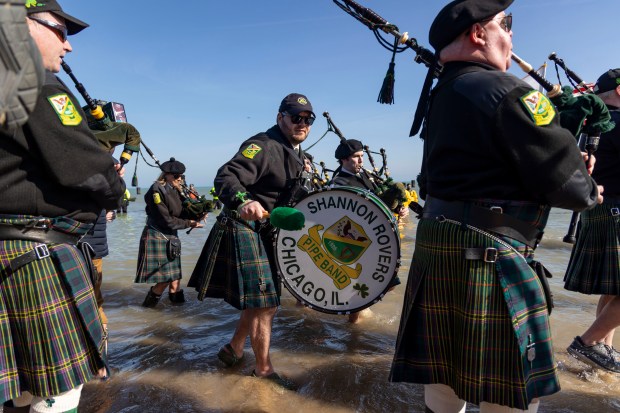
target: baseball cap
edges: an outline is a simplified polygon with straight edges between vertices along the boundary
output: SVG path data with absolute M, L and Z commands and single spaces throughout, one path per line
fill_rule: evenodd
M 601 75 L 598 79 L 595 85 L 594 90 L 594 94 L 600 94 L 614 89 L 620 86 L 620 68 L 615 69 L 611 69 Z
M 301 94 L 295 93 L 291 93 L 284 98 L 281 103 L 279 109 L 281 113 L 285 112 L 290 115 L 297 115 L 302 112 L 307 111 L 311 113 L 315 116 L 310 102 L 307 97 Z
M 61 17 L 64 18 L 67 29 L 67 35 L 73 35 L 90 26 L 88 24 L 64 12 L 59 3 L 55 0 L 28 0 L 25 5 L 27 10 L 27 15 L 44 12 L 49 12 Z

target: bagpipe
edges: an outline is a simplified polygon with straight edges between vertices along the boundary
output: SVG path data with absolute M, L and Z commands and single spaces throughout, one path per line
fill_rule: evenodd
M 182 199 L 183 212 L 182 216 L 192 220 L 199 221 L 204 219 L 207 213 L 213 211 L 214 207 L 213 201 L 207 200 L 205 196 L 190 188 L 186 184 L 184 175 L 179 192 Z M 161 171 L 161 163 L 148 146 L 142 142 L 143 147 L 156 164 Z M 193 228 L 193 227 L 186 232 L 189 234 Z
M 561 87 L 558 70 L 558 84 L 552 84 L 532 68 L 532 66 L 513 53 L 512 58 L 520 67 L 523 71 L 527 73 L 548 92 L 547 95 L 561 113 L 560 121 L 562 126 L 570 130 L 577 138 L 577 143 L 581 151 L 586 152 L 586 165 L 597 149 L 601 134 L 610 131 L 614 126 L 606 106 L 576 73 L 569 69 L 561 58 L 557 57 L 556 53 L 551 53 L 548 58 L 556 63 L 556 72 L 560 66 L 573 86 Z M 570 244 L 575 244 L 577 228 L 580 216 L 580 212 L 573 212 L 570 221 L 567 233 L 562 240 Z M 581 95 L 577 97 L 573 95 L 573 88 L 578 91 Z
M 131 158 L 133 152 L 140 152 L 140 144 L 161 170 L 161 165 L 159 161 L 141 138 L 137 129 L 132 125 L 126 122 L 124 107 L 120 104 L 113 102 L 106 102 L 107 110 L 102 109 L 101 101 L 97 101 L 90 97 L 83 84 L 79 82 L 69 66 L 63 60 L 61 64 L 64 70 L 74 83 L 76 88 L 87 103 L 85 109 L 89 127 L 94 134 L 99 143 L 104 149 L 109 150 L 124 143 L 123 151 L 120 157 L 121 166 L 124 166 Z M 183 215 L 189 219 L 198 221 L 203 219 L 207 213 L 213 211 L 213 203 L 204 196 L 191 189 L 183 181 L 180 192 L 183 202 Z M 136 159 L 136 167 L 132 181 L 132 186 L 137 187 L 137 157 Z
M 359 171 L 373 184 L 373 192 L 387 205 L 390 210 L 397 212 L 400 207 L 407 201 L 407 195 L 405 187 L 402 183 L 394 181 L 389 175 L 389 170 L 387 166 L 387 155 L 385 149 L 381 148 L 380 153 L 384 164 L 380 170 L 376 166 L 372 154 L 377 152 L 372 152 L 367 145 L 363 145 L 363 149 L 367 154 L 372 170 L 363 168 Z M 347 140 L 337 126 L 335 125 L 328 112 L 324 112 L 323 115 L 326 119 L 328 123 L 328 129 L 332 131 L 339 137 L 341 142 L 345 142 Z M 338 171 L 340 167 L 334 172 L 334 176 Z
M 105 112 L 100 102 L 95 100 L 90 97 L 82 83 L 80 83 L 67 63 L 62 60 L 61 65 L 63 69 L 72 80 L 76 88 L 84 99 L 87 105 L 84 109 L 87 115 L 88 126 L 91 130 L 102 147 L 106 150 L 110 150 L 119 145 L 124 144 L 123 151 L 120 157 L 120 163 L 122 167 L 130 160 L 133 152 L 139 152 L 141 140 L 140 134 L 134 126 L 126 122 L 124 108 L 121 104 L 110 102 L 105 103 L 109 110 Z M 122 110 L 115 110 L 115 108 L 122 108 Z

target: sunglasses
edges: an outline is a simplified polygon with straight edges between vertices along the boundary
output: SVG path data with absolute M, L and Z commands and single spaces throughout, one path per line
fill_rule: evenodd
M 504 31 L 509 32 L 511 31 L 512 27 L 512 13 L 506 15 L 499 20 L 495 20 L 494 18 L 483 20 L 482 21 L 482 22 L 493 21 L 497 21 L 499 25 Z
M 298 124 L 302 122 L 303 119 L 303 122 L 308 126 L 313 124 L 315 120 L 315 118 L 311 116 L 290 115 L 285 112 L 281 113 L 285 116 L 290 116 L 292 124 Z
M 63 25 L 50 21 L 34 17 L 30 17 L 28 18 L 55 31 L 59 34 L 60 39 L 63 43 L 67 41 L 68 31 L 67 27 Z
M 184 180 L 184 175 L 182 174 L 173 174 L 173 177 L 176 181 L 176 179 L 183 178 Z

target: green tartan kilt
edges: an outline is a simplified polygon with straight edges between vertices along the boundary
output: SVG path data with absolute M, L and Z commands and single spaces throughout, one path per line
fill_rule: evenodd
M 62 393 L 90 380 L 105 363 L 102 353 L 103 347 L 103 331 L 88 270 L 81 252 L 74 246 L 68 244 L 48 245 L 50 257 L 32 261 L 13 272 L 9 264 L 12 259 L 33 249 L 37 243 L 30 241 L 0 240 L 0 403 L 17 397 L 25 390 L 36 396 L 45 397 Z
M 273 247 L 273 242 L 269 236 L 263 237 L 247 225 L 254 226 L 249 222 L 240 222 L 229 217 L 223 211 L 218 218 L 211 231 L 187 286 L 195 288 L 198 293 L 198 299 L 202 300 L 206 297 L 221 298 L 234 307 L 240 310 L 252 308 L 263 308 L 280 306 L 280 288 L 277 277 Z
M 182 278 L 181 263 L 181 258 L 180 256 L 171 261 L 168 258 L 166 248 L 167 242 L 171 235 L 166 235 L 146 225 L 141 235 L 137 265 L 137 270 L 134 283 L 160 283 L 178 280 Z
M 579 226 L 577 239 L 572 251 L 568 267 L 565 276 L 565 289 L 586 294 L 609 295 L 620 295 L 620 215 L 612 216 L 611 208 L 617 208 L 620 204 L 604 202 L 593 209 L 582 213 Z
M 556 372 L 546 303 L 540 281 L 521 254 L 528 254 L 525 247 L 513 240 L 502 239 L 513 247 L 456 223 L 423 218 L 419 223 L 416 239 L 416 246 L 410 270 L 394 359 L 390 375 L 390 381 L 429 384 L 438 383 L 450 386 L 462 400 L 477 404 L 487 402 L 525 410 L 532 399 L 560 391 Z M 499 256 L 495 263 L 463 259 L 463 248 L 497 248 Z M 529 362 L 527 354 L 536 356 Z

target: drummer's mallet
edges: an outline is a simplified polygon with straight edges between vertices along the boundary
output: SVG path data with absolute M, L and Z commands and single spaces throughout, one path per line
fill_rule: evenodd
M 271 212 L 264 215 L 265 218 L 269 218 L 271 223 L 274 227 L 290 231 L 295 231 L 300 230 L 304 227 L 305 221 L 305 215 L 300 211 L 291 207 L 276 207 Z

